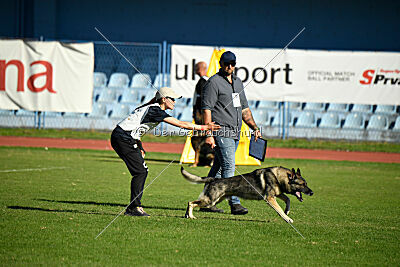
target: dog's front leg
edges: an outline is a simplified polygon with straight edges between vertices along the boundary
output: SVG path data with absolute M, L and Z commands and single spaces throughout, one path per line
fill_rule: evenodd
M 293 220 L 285 214 L 281 207 L 278 204 L 275 197 L 268 197 L 267 200 L 270 204 L 284 220 L 288 222 L 293 223 Z
M 186 211 L 185 218 L 195 219 L 197 218 L 193 216 L 193 208 L 198 206 L 198 201 L 194 201 L 192 202 L 188 202 L 187 210 Z
M 200 149 L 196 149 L 195 154 L 195 158 L 194 163 L 190 166 L 193 167 L 197 167 L 199 162 L 200 153 Z
M 290 198 L 283 194 L 282 194 L 277 197 L 281 199 L 281 200 L 285 201 L 286 206 L 285 209 L 284 213 L 287 215 L 289 214 L 290 210 Z

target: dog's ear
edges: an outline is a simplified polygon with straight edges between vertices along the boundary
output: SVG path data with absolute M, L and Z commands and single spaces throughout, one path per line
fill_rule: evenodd
M 294 168 L 293 167 L 291 171 L 293 176 L 295 176 L 296 173 Z
M 301 176 L 300 169 L 298 167 L 297 171 L 297 175 L 300 176 Z

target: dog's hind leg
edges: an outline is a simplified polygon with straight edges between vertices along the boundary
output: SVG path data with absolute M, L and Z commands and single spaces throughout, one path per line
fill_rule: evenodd
M 268 197 L 267 200 L 269 203 L 285 221 L 292 223 L 293 223 L 293 220 L 285 214 L 281 207 L 278 204 L 275 197 Z
M 197 218 L 193 216 L 193 208 L 198 207 L 201 202 L 200 200 L 195 200 L 197 201 L 188 202 L 187 210 L 186 211 L 185 218 L 195 219 Z
M 281 199 L 281 200 L 285 201 L 286 206 L 284 212 L 287 216 L 289 214 L 290 210 L 290 198 L 283 194 L 282 194 L 277 197 Z

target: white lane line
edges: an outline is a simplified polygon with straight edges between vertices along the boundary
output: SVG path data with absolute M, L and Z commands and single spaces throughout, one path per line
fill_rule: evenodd
M 65 169 L 69 167 L 50 167 L 48 168 L 36 168 L 20 169 L 16 169 L 4 170 L 0 170 L 0 173 L 4 173 L 17 172 L 22 172 L 39 171 L 49 170 L 60 169 Z

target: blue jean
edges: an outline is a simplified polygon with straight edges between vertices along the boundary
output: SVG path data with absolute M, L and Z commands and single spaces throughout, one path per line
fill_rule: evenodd
M 209 177 L 224 178 L 228 178 L 234 176 L 235 170 L 235 153 L 239 143 L 239 140 L 237 140 L 230 138 L 215 136 L 216 147 L 214 148 L 215 152 L 215 156 L 214 163 L 208 175 Z M 235 204 L 240 204 L 239 197 L 233 196 L 228 199 L 230 205 Z

